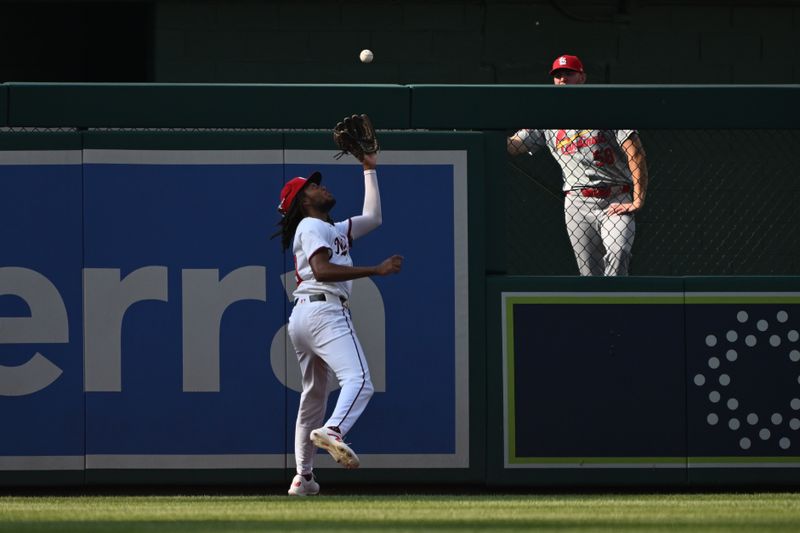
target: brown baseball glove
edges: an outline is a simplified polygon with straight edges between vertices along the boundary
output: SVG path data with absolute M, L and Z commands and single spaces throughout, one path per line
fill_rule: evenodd
M 356 157 L 361 162 L 365 154 L 370 154 L 375 153 L 379 150 L 379 146 L 375 131 L 369 118 L 366 114 L 354 115 L 344 118 L 341 122 L 337 123 L 333 131 L 333 137 L 335 143 L 341 151 L 340 153 L 335 156 L 337 160 L 344 155 L 349 153 Z

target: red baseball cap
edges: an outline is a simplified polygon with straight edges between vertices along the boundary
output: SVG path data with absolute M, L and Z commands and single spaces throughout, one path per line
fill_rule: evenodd
M 571 55 L 562 55 L 555 59 L 550 70 L 550 76 L 557 70 L 564 69 L 575 71 L 580 73 L 584 73 L 584 68 L 582 62 L 577 56 Z
M 280 193 L 280 202 L 278 206 L 278 211 L 284 216 L 288 213 L 297 195 L 309 182 L 317 184 L 321 182 L 322 176 L 320 172 L 313 172 L 308 178 L 298 177 L 294 177 L 285 184 Z

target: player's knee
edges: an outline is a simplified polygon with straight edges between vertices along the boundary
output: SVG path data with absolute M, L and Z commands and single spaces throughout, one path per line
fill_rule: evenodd
M 315 388 L 304 390 L 301 395 L 301 403 L 309 402 L 318 403 L 325 399 L 327 396 L 327 389 L 323 387 L 321 388 Z
M 372 397 L 374 393 L 374 387 L 370 379 L 366 377 L 362 391 L 363 394 L 367 396 L 368 399 Z

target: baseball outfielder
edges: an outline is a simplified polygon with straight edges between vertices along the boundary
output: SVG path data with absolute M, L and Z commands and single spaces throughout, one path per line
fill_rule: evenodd
M 335 203 L 335 197 L 321 184 L 322 175 L 316 171 L 307 178 L 296 177 L 286 183 L 281 192 L 279 210 L 283 216 L 280 233 L 284 250 L 292 246 L 298 286 L 293 295 L 295 299 L 288 326 L 288 333 L 295 348 L 302 376 L 302 390 L 296 424 L 295 437 L 296 474 L 288 491 L 289 495 L 303 496 L 319 494 L 319 485 L 313 476 L 313 462 L 317 447 L 325 449 L 340 464 L 350 469 L 359 467 L 359 458 L 343 439 L 364 410 L 373 392 L 367 361 L 353 327 L 348 304 L 353 279 L 370 276 L 395 274 L 400 271 L 403 257 L 393 255 L 376 266 L 354 267 L 350 251 L 352 242 L 378 227 L 382 223 L 381 204 L 376 172 L 377 154 L 364 154 L 361 159 L 364 171 L 365 194 L 362 214 L 339 222 L 333 222 L 329 214 Z M 341 388 L 336 405 L 330 417 L 323 424 L 327 403 L 327 381 L 329 369 L 333 371 Z
M 534 154 L 546 146 L 562 168 L 565 215 L 566 226 L 581 276 L 627 276 L 635 232 L 634 213 L 642 208 L 645 200 L 648 178 L 645 153 L 636 130 L 557 130 L 521 129 L 508 139 L 508 151 L 513 155 L 524 153 Z M 586 77 L 582 63 L 576 56 L 565 55 L 555 59 L 550 72 L 556 85 L 584 84 Z

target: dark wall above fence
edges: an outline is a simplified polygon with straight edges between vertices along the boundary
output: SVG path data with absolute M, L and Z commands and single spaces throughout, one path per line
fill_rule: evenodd
M 57 84 L 11 83 L 0 87 L 0 104 L 8 91 L 7 125 L 17 127 L 111 127 L 329 129 L 344 116 L 353 113 L 369 113 L 378 129 L 505 130 L 521 127 L 556 128 L 576 128 L 588 125 L 598 128 L 794 128 L 800 121 L 800 85 L 696 86 L 604 86 L 558 87 L 545 85 L 325 85 L 193 84 Z
M 758 86 L 722 86 L 716 85 L 670 86 L 618 85 L 557 87 L 550 85 L 413 85 L 412 124 L 420 128 L 488 129 L 504 129 L 522 127 L 551 128 L 582 128 L 588 125 L 597 128 L 794 128 L 800 118 L 800 107 L 796 103 L 800 94 L 800 85 Z
M 259 1 L 247 0 L 156 0 L 154 82 L 176 82 L 472 84 L 549 83 L 548 68 L 559 54 L 577 54 L 583 61 L 590 81 L 598 83 L 726 83 L 800 83 L 800 56 L 793 53 L 800 22 L 798 2 L 745 0 L 727 1 L 646 0 L 632 1 L 608 0 L 372 0 L 368 9 L 354 0 Z M 376 59 L 369 65 L 360 64 L 357 53 L 365 47 L 373 50 Z
M 25 127 L 121 127 L 200 128 L 265 128 L 302 129 L 329 128 L 344 116 L 355 112 L 368 113 L 381 128 L 404 129 L 409 128 L 409 88 L 397 85 L 322 85 L 188 84 L 40 84 L 8 83 L 10 103 L 9 125 Z

